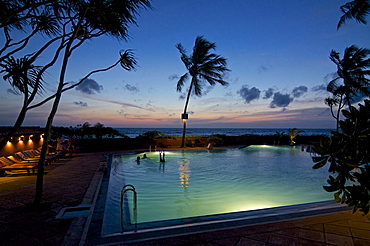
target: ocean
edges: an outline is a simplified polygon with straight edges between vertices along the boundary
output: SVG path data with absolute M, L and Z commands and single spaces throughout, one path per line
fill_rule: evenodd
M 186 128 L 186 136 L 209 136 L 217 134 L 223 134 L 229 136 L 240 136 L 245 134 L 264 135 L 273 135 L 279 132 L 279 133 L 283 132 L 284 134 L 289 135 L 289 128 L 283 129 L 256 128 L 255 128 Z M 159 131 L 165 134 L 170 135 L 182 136 L 182 128 L 114 128 L 119 132 L 131 138 L 134 138 L 140 135 L 149 131 Z M 334 129 L 301 129 L 299 130 L 304 131 L 298 135 L 330 135 Z

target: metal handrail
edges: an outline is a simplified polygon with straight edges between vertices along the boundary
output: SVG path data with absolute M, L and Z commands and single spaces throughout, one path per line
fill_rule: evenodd
M 134 207 L 133 208 L 134 216 L 133 220 L 136 228 L 137 224 L 137 193 L 134 186 L 129 184 L 123 187 L 121 191 L 121 204 L 120 208 L 121 216 L 121 222 L 122 230 L 124 230 L 124 214 L 123 210 L 124 200 L 124 196 L 127 191 L 132 191 L 134 195 L 133 200 L 134 198 L 133 203 Z

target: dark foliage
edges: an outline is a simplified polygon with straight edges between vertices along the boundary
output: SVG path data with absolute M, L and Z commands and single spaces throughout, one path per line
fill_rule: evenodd
M 369 164 L 370 158 L 370 153 L 369 149 L 370 143 L 370 101 L 366 99 L 364 105 L 359 104 L 359 109 L 352 107 L 348 110 L 344 110 L 343 113 L 345 120 L 340 121 L 340 127 L 341 131 L 337 132 L 333 132 L 333 136 L 324 138 L 319 143 L 314 146 L 314 150 L 319 156 L 313 157 L 314 164 L 313 169 L 317 169 L 329 164 L 329 171 L 335 175 L 329 175 L 328 186 L 324 186 L 324 189 L 329 192 L 334 192 L 335 201 L 348 204 L 353 207 L 353 212 L 359 210 L 367 214 L 370 208 L 370 168 Z

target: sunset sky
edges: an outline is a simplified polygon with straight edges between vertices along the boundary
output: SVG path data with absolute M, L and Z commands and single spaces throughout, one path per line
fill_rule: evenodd
M 191 97 L 188 109 L 189 115 L 188 127 L 263 128 L 334 128 L 335 124 L 324 101 L 327 96 L 326 85 L 333 77 L 336 67 L 329 59 L 330 50 L 334 49 L 342 55 L 345 48 L 354 45 L 369 48 L 370 34 L 369 25 L 359 24 L 352 20 L 348 21 L 340 30 L 335 29 L 341 14 L 339 7 L 348 1 L 330 0 L 272 0 L 256 1 L 234 0 L 152 0 L 154 10 L 143 10 L 137 20 L 139 26 L 131 26 L 129 31 L 130 39 L 124 43 L 108 37 L 91 40 L 72 55 L 67 72 L 67 81 L 77 81 L 92 70 L 105 67 L 115 62 L 121 49 L 133 49 L 139 65 L 136 71 L 129 72 L 117 67 L 110 71 L 91 76 L 85 85 L 64 93 L 54 122 L 54 126 L 73 126 L 87 122 L 94 124 L 98 122 L 111 127 L 182 127 L 182 122 L 180 117 L 185 103 L 184 94 L 176 92 L 176 77 L 183 75 L 186 71 L 175 45 L 181 43 L 191 53 L 196 36 L 203 35 L 205 39 L 216 43 L 217 48 L 215 52 L 226 58 L 230 71 L 224 79 L 229 82 L 228 86 L 204 87 L 203 97 Z M 23 97 L 14 93 L 10 85 L 1 78 L 0 105 L 0 126 L 13 125 L 22 104 Z M 44 126 L 51 107 L 51 102 L 28 112 L 24 125 L 29 126 Z M 57 88 L 58 68 L 54 68 L 46 77 L 48 94 Z M 0 44 L 5 40 L 1 35 Z M 182 92 L 186 93 L 187 86 Z

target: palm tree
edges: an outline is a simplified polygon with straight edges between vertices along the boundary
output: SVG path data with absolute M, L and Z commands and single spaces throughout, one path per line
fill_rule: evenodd
M 370 92 L 369 88 L 370 84 L 370 80 L 366 77 L 370 75 L 370 58 L 366 58 L 370 54 L 370 50 L 365 48 L 359 48 L 354 45 L 346 48 L 342 59 L 340 58 L 339 53 L 333 50 L 331 51 L 330 58 L 337 66 L 337 76 L 328 84 L 327 89 L 328 92 L 332 93 L 332 97 L 327 98 L 326 102 L 331 108 L 333 117 L 337 120 L 337 131 L 339 126 L 339 120 L 340 112 L 346 104 L 350 108 L 353 101 L 357 96 L 369 96 Z M 335 117 L 332 109 L 334 106 L 338 106 L 337 114 Z
M 368 0 L 355 0 L 342 5 L 340 8 L 343 13 L 343 14 L 340 19 L 337 26 L 338 29 L 344 24 L 346 20 L 350 19 L 354 19 L 358 22 L 360 23 L 367 24 L 366 17 L 370 12 L 370 1 Z
M 290 145 L 294 145 L 296 142 L 293 140 L 300 134 L 298 133 L 305 132 L 297 128 L 292 128 L 294 129 L 289 129 Z
M 223 80 L 223 76 L 225 72 L 230 71 L 226 66 L 227 64 L 226 59 L 216 54 L 210 52 L 216 48 L 215 44 L 208 41 L 201 36 L 197 36 L 195 42 L 193 49 L 193 53 L 189 56 L 186 54 L 186 50 L 180 43 L 175 46 L 179 51 L 181 55 L 181 58 L 188 72 L 181 76 L 177 83 L 177 91 L 181 92 L 182 88 L 187 80 L 191 77 L 191 82 L 189 87 L 182 117 L 183 121 L 184 121 L 181 147 L 184 147 L 186 128 L 186 121 L 188 117 L 187 110 L 190 96 L 193 92 L 197 96 L 201 96 L 204 82 L 208 82 L 212 86 L 218 83 L 225 86 L 229 83 Z

